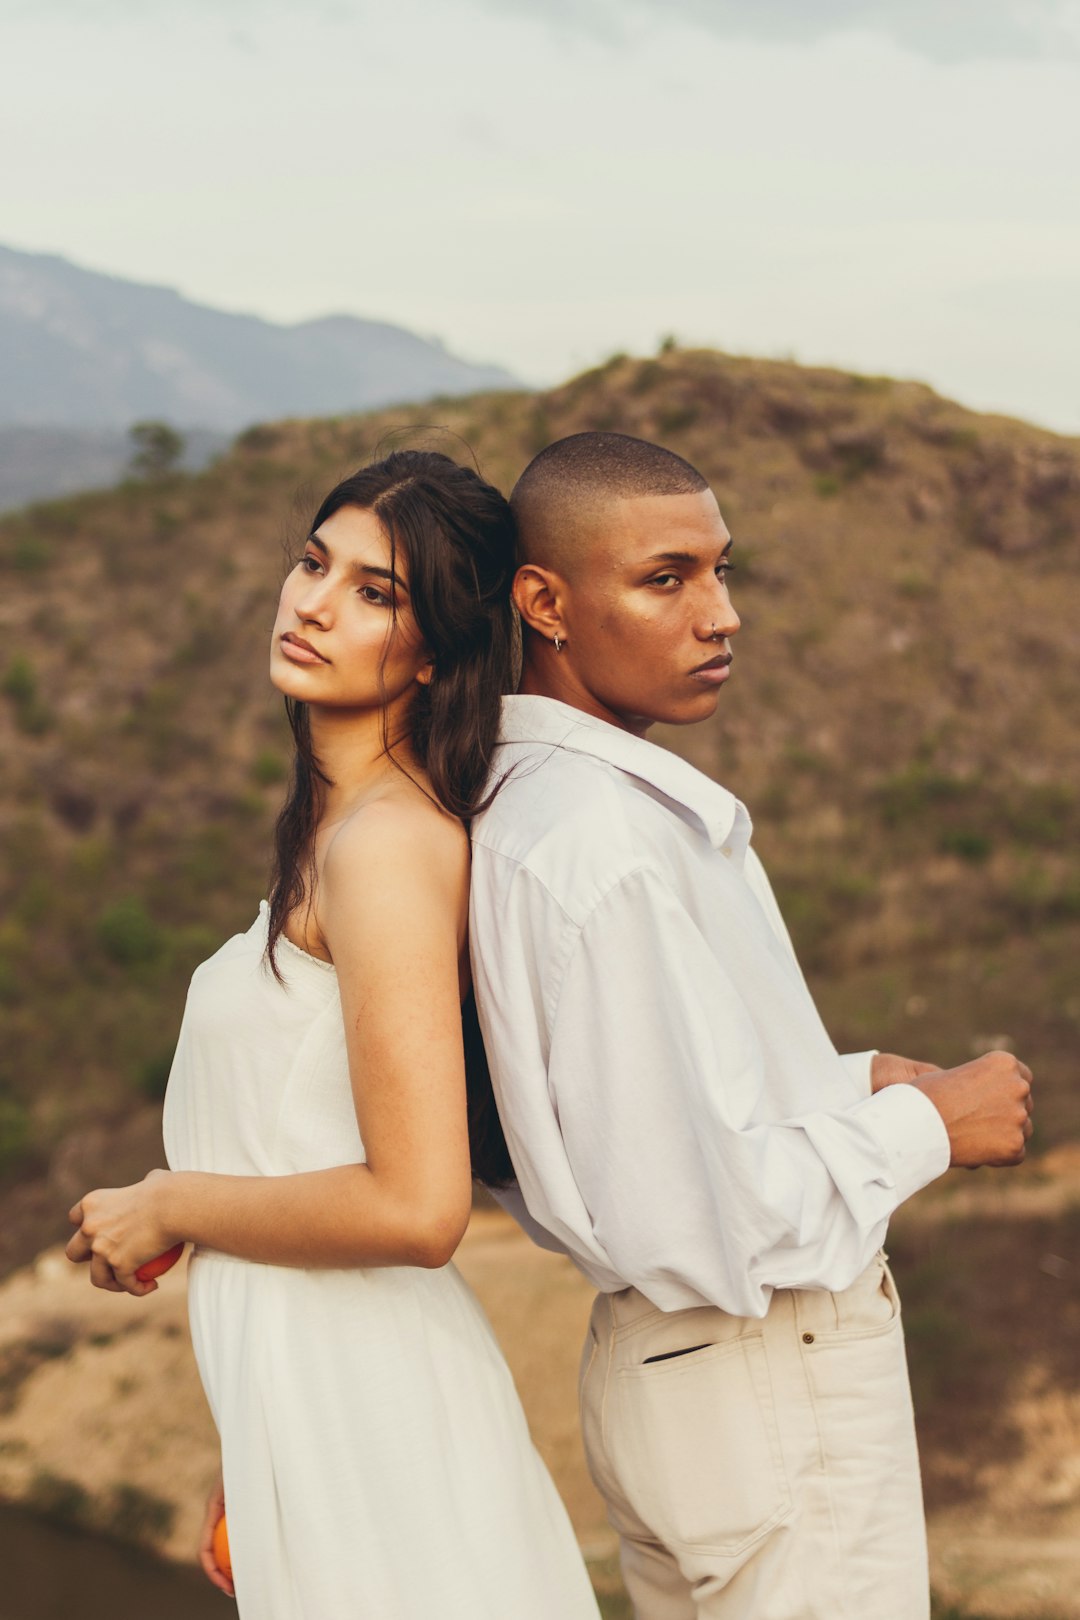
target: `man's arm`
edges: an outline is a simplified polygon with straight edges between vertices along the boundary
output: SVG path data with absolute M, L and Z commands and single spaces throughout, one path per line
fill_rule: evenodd
M 885 1088 L 852 1104 L 827 1065 L 807 1089 L 830 1099 L 821 1109 L 778 1120 L 771 1114 L 770 1085 L 754 1020 L 679 901 L 656 875 L 640 871 L 611 890 L 586 922 L 564 976 L 551 1037 L 550 1078 L 566 1151 L 598 1242 L 620 1276 L 669 1309 L 697 1295 L 739 1315 L 760 1315 L 773 1287 L 845 1288 L 869 1262 L 897 1205 L 954 1163 L 1017 1162 L 1023 1155 L 1028 1081 L 1008 1057 Z

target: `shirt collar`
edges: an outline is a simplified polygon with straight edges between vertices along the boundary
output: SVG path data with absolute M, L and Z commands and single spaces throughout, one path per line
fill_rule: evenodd
M 531 694 L 513 694 L 502 697 L 499 742 L 504 744 L 537 742 L 592 756 L 645 783 L 677 806 L 687 809 L 699 822 L 713 846 L 744 854 L 753 829 L 746 809 L 733 794 L 671 751 L 555 699 Z

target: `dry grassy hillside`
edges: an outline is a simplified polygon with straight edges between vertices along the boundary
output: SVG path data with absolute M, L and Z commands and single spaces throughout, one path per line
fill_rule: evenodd
M 489 477 L 507 489 L 531 454 L 555 437 L 592 426 L 657 438 L 692 459 L 711 480 L 736 541 L 735 597 L 743 618 L 735 672 L 714 723 L 664 738 L 745 797 L 810 977 L 841 1046 L 883 1045 L 950 1063 L 994 1044 L 1012 1044 L 1036 1065 L 1040 1096 L 1036 1156 L 1080 1136 L 1080 1093 L 1074 1083 L 1080 1031 L 1080 631 L 1080 445 L 1013 421 L 970 414 L 918 385 L 677 350 L 644 360 L 621 357 L 544 395 L 490 394 L 358 418 L 254 428 L 211 470 L 39 507 L 0 522 L 0 741 L 6 766 L 0 792 L 0 1176 L 0 1270 L 61 1236 L 64 1203 L 90 1181 L 138 1173 L 155 1151 L 155 1115 L 190 968 L 226 934 L 247 924 L 264 884 L 268 832 L 288 759 L 278 704 L 265 679 L 267 643 L 286 539 L 300 535 L 317 495 L 392 435 L 444 427 L 466 442 Z M 1080 1229 L 1071 1195 L 1029 1220 L 941 1220 L 897 1229 L 935 1499 L 955 1503 L 969 1493 L 985 1448 L 1011 1445 L 1002 1389 L 1018 1362 L 1057 1389 L 1074 1389 L 1080 1364 Z M 949 1460 L 970 1448 L 971 1468 Z

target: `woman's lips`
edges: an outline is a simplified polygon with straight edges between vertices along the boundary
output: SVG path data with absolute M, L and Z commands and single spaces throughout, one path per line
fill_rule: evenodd
M 284 654 L 293 661 L 310 665 L 327 663 L 329 661 L 324 658 L 308 643 L 287 633 L 281 639 L 280 645 Z

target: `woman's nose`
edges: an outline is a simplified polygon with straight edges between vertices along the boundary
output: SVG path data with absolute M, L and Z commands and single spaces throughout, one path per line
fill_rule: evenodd
M 330 612 L 331 599 L 326 580 L 314 578 L 297 597 L 294 604 L 298 617 L 305 622 L 325 622 Z

